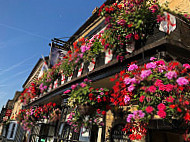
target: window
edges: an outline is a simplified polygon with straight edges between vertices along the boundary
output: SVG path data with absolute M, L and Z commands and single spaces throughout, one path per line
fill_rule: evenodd
M 13 136 L 16 124 L 14 122 L 12 128 L 10 138 L 13 138 Z
M 10 124 L 8 130 L 7 139 L 9 139 L 13 140 L 16 134 L 17 127 L 17 123 L 14 121 L 10 122 Z

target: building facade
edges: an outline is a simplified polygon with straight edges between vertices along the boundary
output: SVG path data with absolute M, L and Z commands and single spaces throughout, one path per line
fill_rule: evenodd
M 111 90 L 114 86 L 114 82 L 110 82 L 110 79 L 114 77 L 116 74 L 125 69 L 128 64 L 136 61 L 140 64 L 147 63 L 150 57 L 156 57 L 159 59 L 163 59 L 168 62 L 173 60 L 178 61 L 181 63 L 190 63 L 190 40 L 189 42 L 190 35 L 189 24 L 178 18 L 176 18 L 177 25 L 175 30 L 169 34 L 155 29 L 154 30 L 153 34 L 148 37 L 145 43 L 141 44 L 135 43 L 135 48 L 133 52 L 124 56 L 122 62 L 118 61 L 116 55 L 112 54 L 111 55 L 106 52 L 96 57 L 94 62 L 85 62 L 81 64 L 82 67 L 74 70 L 70 76 L 65 76 L 62 74 L 53 80 L 49 85 L 46 92 L 38 92 L 35 97 L 30 99 L 28 103 L 24 105 L 25 110 L 31 107 L 36 107 L 48 104 L 49 102 L 56 103 L 61 110 L 60 118 L 55 121 L 51 122 L 46 118 L 37 121 L 30 131 L 26 135 L 24 139 L 30 142 L 75 142 L 79 141 L 84 142 L 117 142 L 122 141 L 127 142 L 134 141 L 129 139 L 128 134 L 122 130 L 126 123 L 126 114 L 124 113 L 127 108 L 124 106 L 113 109 L 115 110 L 110 110 L 101 119 L 104 124 L 103 126 L 99 126 L 93 125 L 90 130 L 83 133 L 81 129 L 77 134 L 68 122 L 70 112 L 73 110 L 67 104 L 70 96 L 64 93 L 66 90 L 70 89 L 73 84 L 81 84 L 85 78 L 87 78 L 92 81 L 92 86 L 95 88 L 106 88 Z M 142 138 L 139 142 L 183 142 L 183 134 L 184 130 L 176 128 L 158 119 L 155 119 L 150 122 L 148 129 L 147 136 Z M 67 44 L 72 45 L 80 40 L 83 36 L 90 39 L 95 35 L 100 33 L 106 26 L 105 19 L 99 16 L 99 12 L 96 8 L 92 16 L 79 28 L 67 42 Z M 24 89 L 28 88 L 32 82 L 38 80 L 41 69 L 43 65 L 43 60 L 40 59 L 25 82 L 23 86 Z M 11 117 L 13 118 L 10 124 L 10 133 L 7 134 L 8 139 L 13 138 L 17 135 L 17 126 L 14 122 L 15 113 L 17 114 L 22 105 L 17 97 L 15 105 Z M 113 1 L 106 1 L 105 5 L 113 4 Z M 131 108 L 134 112 L 137 108 Z M 111 106 L 115 106 L 112 103 Z M 72 46 L 69 48 L 72 49 Z

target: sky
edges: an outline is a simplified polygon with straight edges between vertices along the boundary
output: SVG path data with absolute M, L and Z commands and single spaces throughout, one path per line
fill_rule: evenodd
M 8 99 L 13 99 L 16 91 L 23 91 L 22 86 L 31 72 L 37 62 L 42 56 L 49 56 L 50 48 L 49 44 L 53 38 L 69 37 L 73 35 L 92 14 L 95 7 L 99 7 L 103 4 L 105 0 L 0 0 L 0 111 L 3 105 L 5 105 Z

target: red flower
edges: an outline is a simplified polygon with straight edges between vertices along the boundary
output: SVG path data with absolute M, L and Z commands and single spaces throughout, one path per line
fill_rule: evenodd
M 186 121 L 190 121 L 190 116 L 189 112 L 187 112 L 184 117 L 184 118 Z
M 92 98 L 93 96 L 93 94 L 91 92 L 89 95 L 89 98 Z
M 109 9 L 110 12 L 114 11 L 114 9 L 115 8 L 111 7 Z
M 174 99 L 172 96 L 170 96 L 166 98 L 167 103 L 168 102 L 173 103 Z
M 139 36 L 136 32 L 134 35 L 135 40 L 139 40 Z
M 158 114 L 161 118 L 165 118 L 166 116 L 166 112 L 164 110 L 160 110 L 157 112 L 157 116 Z
M 145 96 L 141 96 L 139 99 L 140 102 L 143 102 L 145 98 Z
M 105 97 L 103 97 L 103 101 L 106 102 L 107 100 L 107 98 Z
M 118 5 L 118 8 L 121 9 L 122 7 L 122 5 Z
M 97 101 L 99 103 L 102 101 L 101 98 L 98 98 Z
M 162 103 L 160 103 L 157 107 L 160 112 L 160 110 L 164 111 L 166 108 L 166 106 Z
M 152 86 L 149 87 L 148 90 L 150 93 L 154 93 L 156 91 L 156 87 L 152 85 Z
M 178 112 L 182 112 L 182 111 L 178 106 L 177 110 Z
M 100 109 L 97 109 L 97 113 L 100 114 L 101 113 Z
M 53 103 L 53 107 L 57 106 L 56 105 L 56 103 Z
M 184 102 L 185 105 L 189 105 L 189 102 L 187 101 Z
M 106 115 L 106 111 L 102 111 L 102 115 Z
M 129 28 L 133 26 L 133 24 L 129 24 L 128 27 Z
M 175 105 L 171 105 L 168 107 L 174 109 L 175 107 Z
M 154 109 L 153 107 L 149 106 L 145 109 L 147 113 L 151 113 Z

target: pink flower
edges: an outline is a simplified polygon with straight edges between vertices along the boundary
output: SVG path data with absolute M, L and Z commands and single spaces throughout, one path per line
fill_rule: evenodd
M 131 122 L 132 117 L 133 119 L 133 114 L 129 114 L 127 118 L 127 122 Z
M 167 70 L 167 67 L 164 65 L 160 65 L 158 68 L 158 70 L 160 73 L 164 73 L 162 72 Z
M 151 56 L 150 61 L 156 60 L 158 58 L 152 57 Z
M 72 85 L 71 88 L 73 90 L 78 86 L 76 85 Z
M 189 81 L 184 77 L 180 77 L 175 81 L 177 82 L 179 86 L 181 86 L 189 84 Z
M 154 86 L 150 86 L 148 89 L 148 90 L 150 93 L 154 93 L 156 91 L 156 87 Z
M 183 64 L 183 67 L 187 69 L 190 69 L 190 65 L 188 64 Z
M 86 77 L 84 80 L 84 82 L 88 82 L 89 81 Z
M 86 87 L 88 85 L 82 82 L 80 85 L 82 88 Z
M 148 69 L 152 69 L 156 68 L 156 64 L 152 62 L 148 63 L 146 65 L 147 70 Z
M 82 58 L 83 58 L 83 53 L 79 54 L 79 57 Z
M 138 111 L 133 111 L 133 118 L 136 119 L 143 118 L 145 116 L 145 112 L 144 114 L 142 110 L 136 110 Z
M 140 102 L 143 102 L 145 98 L 145 96 L 141 96 L 139 99 Z
M 172 96 L 170 96 L 166 98 L 167 103 L 168 102 L 173 103 L 174 99 Z
M 158 5 L 155 4 L 150 7 L 149 8 L 153 14 L 154 13 L 158 10 Z
M 174 71 L 170 71 L 164 75 L 166 76 L 166 77 L 171 80 L 171 79 L 176 78 L 177 78 L 177 73 Z
M 165 62 L 162 60 L 158 60 L 160 61 L 156 61 L 156 65 L 158 66 L 161 65 L 165 65 Z
M 166 106 L 162 103 L 161 103 L 157 106 L 158 110 L 165 110 L 166 108 Z
M 125 95 L 124 100 L 125 104 L 126 104 L 130 101 L 130 97 L 127 95 Z
M 125 78 L 123 79 L 125 80 L 123 80 L 126 85 L 130 84 L 131 82 L 131 78 L 127 77 Z
M 147 106 L 149 107 L 145 107 L 147 108 L 145 109 L 147 113 L 150 113 L 155 109 L 151 106 Z
M 132 83 L 128 88 L 128 91 L 131 92 L 135 89 L 135 87 Z
M 70 93 L 71 91 L 72 90 L 68 90 L 64 91 L 64 94 Z
M 158 87 L 163 84 L 162 81 L 162 80 L 157 79 L 155 83 L 153 84 Z
M 86 50 L 87 46 L 86 45 L 82 45 L 80 48 L 82 53 L 84 53 Z
M 144 78 L 143 79 L 151 75 L 152 73 L 152 71 L 150 70 L 144 70 L 142 71 L 140 76 L 142 77 L 140 78 Z
M 158 114 L 161 118 L 165 118 L 166 116 L 166 112 L 164 110 L 160 110 L 157 112 L 157 116 Z
M 139 68 L 138 67 L 136 64 L 133 64 L 129 66 L 128 71 L 132 71 Z

